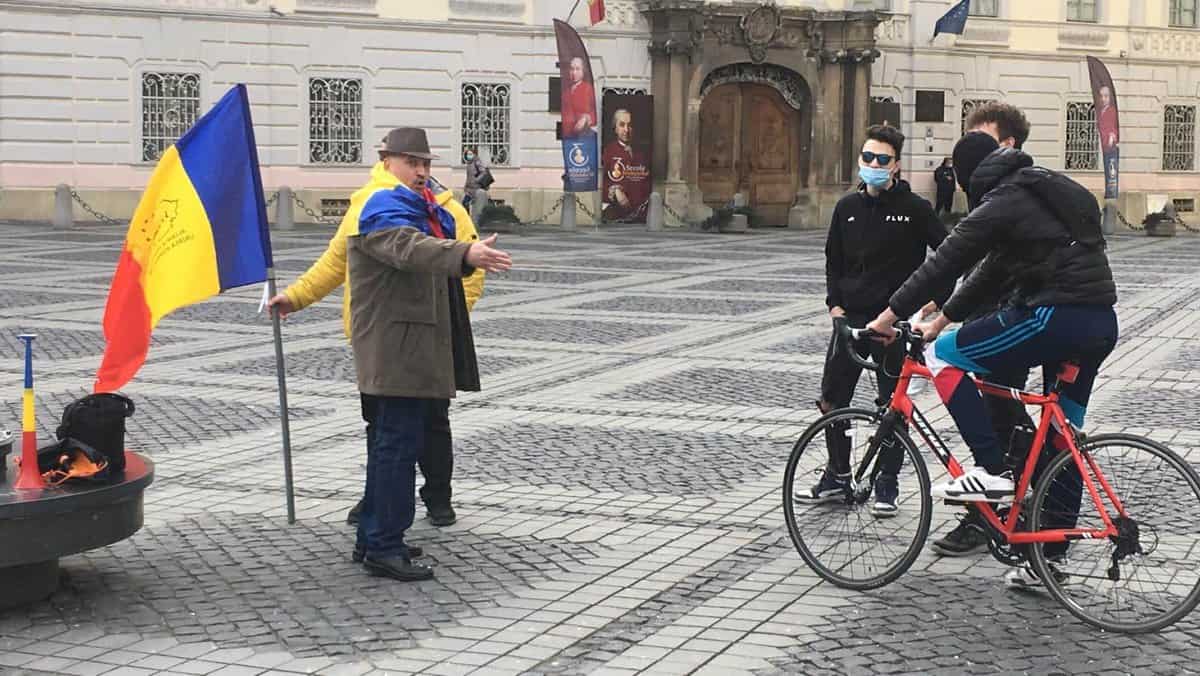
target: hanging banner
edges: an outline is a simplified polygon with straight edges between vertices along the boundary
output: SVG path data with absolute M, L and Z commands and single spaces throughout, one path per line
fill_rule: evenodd
M 573 27 L 566 23 L 556 19 L 554 23 L 561 80 L 561 130 L 565 177 L 564 189 L 568 192 L 591 192 L 597 190 L 599 157 L 598 148 L 596 95 L 589 57 L 580 37 Z
M 653 97 L 645 94 L 606 94 L 602 102 L 603 148 L 601 155 L 602 185 L 602 217 L 607 222 L 644 223 L 652 184 L 651 172 Z
M 1099 133 L 1105 179 L 1105 199 L 1116 199 L 1118 195 L 1119 173 L 1119 114 L 1116 92 L 1109 71 L 1101 61 L 1088 55 L 1087 60 L 1095 107 L 1097 128 Z

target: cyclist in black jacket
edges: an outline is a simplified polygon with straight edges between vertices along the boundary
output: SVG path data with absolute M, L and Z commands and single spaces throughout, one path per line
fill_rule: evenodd
M 845 317 L 853 326 L 861 326 L 887 306 L 888 299 L 925 259 L 927 250 L 938 248 L 947 233 L 928 201 L 912 192 L 908 183 L 896 177 L 905 136 L 892 127 L 879 125 L 870 128 L 860 156 L 860 189 L 842 198 L 836 205 L 826 243 L 827 304 L 832 318 Z M 850 405 L 862 369 L 840 350 L 835 332 L 827 354 L 818 405 L 822 413 Z M 816 485 L 796 495 L 796 500 L 811 503 L 840 499 L 849 476 L 849 439 L 835 432 L 826 437 L 830 463 Z M 897 514 L 898 483 L 896 476 L 903 458 L 897 453 L 886 458 L 889 463 L 875 483 L 875 501 L 871 512 L 881 518 Z M 885 373 L 898 374 L 903 353 L 876 345 L 870 349 L 873 359 L 890 367 L 877 377 L 879 402 L 889 401 L 897 380 Z M 949 297 L 953 279 L 926 309 L 928 314 Z
M 985 375 L 993 371 L 1044 365 L 1044 380 L 1052 383 L 1059 365 L 1068 360 L 1079 361 L 1079 377 L 1062 390 L 1060 402 L 1072 425 L 1082 427 L 1091 390 L 1100 365 L 1115 346 L 1118 330 L 1113 306 L 1117 300 L 1112 274 L 1103 246 L 1081 243 L 1071 234 L 1076 224 L 1064 222 L 1034 190 L 1015 182 L 1019 170 L 1032 165 L 1032 158 L 1017 149 L 995 148 L 995 140 L 977 131 L 962 138 L 955 150 L 955 167 L 969 176 L 968 200 L 972 210 L 937 250 L 890 299 L 889 305 L 867 328 L 893 336 L 892 324 L 921 307 L 932 291 L 982 261 L 947 303 L 940 318 L 920 327 L 934 344 L 927 357 L 938 391 L 972 451 L 976 465 L 960 477 L 933 487 L 932 496 L 963 501 L 1005 502 L 1012 499 L 1014 486 L 981 394 L 965 371 Z M 937 337 L 950 323 L 961 319 L 1012 280 L 1010 307 Z M 1094 200 L 1070 205 L 1080 215 L 1099 209 Z

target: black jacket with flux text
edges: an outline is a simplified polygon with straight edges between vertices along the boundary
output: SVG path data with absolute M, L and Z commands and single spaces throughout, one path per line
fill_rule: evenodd
M 889 298 L 925 260 L 927 248 L 936 250 L 946 235 L 946 230 L 928 201 L 912 192 L 907 181 L 898 180 L 890 190 L 882 192 L 878 198 L 871 197 L 863 187 L 841 199 L 835 207 L 825 247 L 826 260 L 827 306 L 831 308 L 840 306 L 849 313 L 876 315 L 887 307 Z M 945 289 L 924 300 L 936 300 L 941 306 L 954 288 L 952 279 Z

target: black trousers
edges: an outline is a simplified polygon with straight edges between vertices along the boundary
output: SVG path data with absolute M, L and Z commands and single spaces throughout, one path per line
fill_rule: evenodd
M 941 214 L 942 212 L 951 213 L 953 208 L 953 201 L 954 191 L 945 191 L 939 190 L 937 193 L 936 200 L 935 213 Z
M 436 399 L 430 401 L 425 427 L 425 442 L 418 457 L 417 463 L 425 482 L 418 493 L 427 507 L 450 506 L 452 491 L 451 484 L 453 469 L 453 445 L 449 414 L 450 399 Z M 370 425 L 366 400 L 364 396 L 363 417 Z
M 831 410 L 848 406 L 851 402 L 863 369 L 852 361 L 844 345 L 840 343 L 837 334 L 833 332 L 828 349 L 821 384 L 821 401 Z M 903 363 L 903 345 L 898 341 L 889 346 L 873 341 L 868 345 L 859 344 L 855 347 L 861 357 L 870 356 L 873 361 L 884 365 L 883 372 L 876 374 L 877 395 L 876 403 L 882 405 L 888 402 L 896 388 L 897 378 Z M 828 469 L 839 474 L 850 472 L 851 439 L 846 434 L 847 428 L 841 425 L 827 427 L 826 441 L 829 458 Z M 903 450 L 897 446 L 881 451 L 880 466 L 883 471 L 897 475 L 903 460 Z M 871 315 L 847 313 L 847 320 L 852 327 L 861 327 L 876 317 Z

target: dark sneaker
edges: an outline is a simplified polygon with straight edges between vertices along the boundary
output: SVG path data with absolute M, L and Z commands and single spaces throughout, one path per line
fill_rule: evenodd
M 352 563 L 362 563 L 365 557 L 365 546 L 356 544 L 352 553 Z M 412 545 L 408 545 L 408 550 L 410 558 L 419 558 L 424 555 L 421 547 Z
M 348 512 L 346 521 L 348 525 L 357 526 L 360 520 L 360 515 L 363 508 L 363 501 L 361 500 Z
M 1041 579 L 1030 565 L 1023 565 L 1007 573 L 1004 579 L 1006 587 L 1010 590 L 1038 590 L 1042 588 L 1043 584 Z M 1053 563 L 1048 563 L 1056 582 L 1063 583 L 1068 579 L 1068 575 L 1060 571 Z
M 820 480 L 807 491 L 798 491 L 793 498 L 798 502 L 806 504 L 816 504 L 839 501 L 843 499 L 850 484 L 850 474 L 835 474 L 827 470 L 822 473 Z
M 987 548 L 989 537 L 976 512 L 972 511 L 959 518 L 959 524 L 940 539 L 934 540 L 930 545 L 930 549 L 938 555 L 956 557 L 969 555 Z
M 443 506 L 427 507 L 427 513 L 430 523 L 435 526 L 441 527 L 453 525 L 457 520 L 456 513 L 452 506 L 448 505 Z
M 410 560 L 400 557 L 395 557 L 379 559 L 374 559 L 369 557 L 364 559 L 363 566 L 371 576 L 386 577 L 402 581 L 416 581 L 432 579 L 434 575 L 432 568 L 414 563 Z
M 895 516 L 898 512 L 897 502 L 898 498 L 898 479 L 895 475 L 882 473 L 877 476 L 874 487 L 875 501 L 871 508 L 871 513 L 878 518 L 890 518 Z

